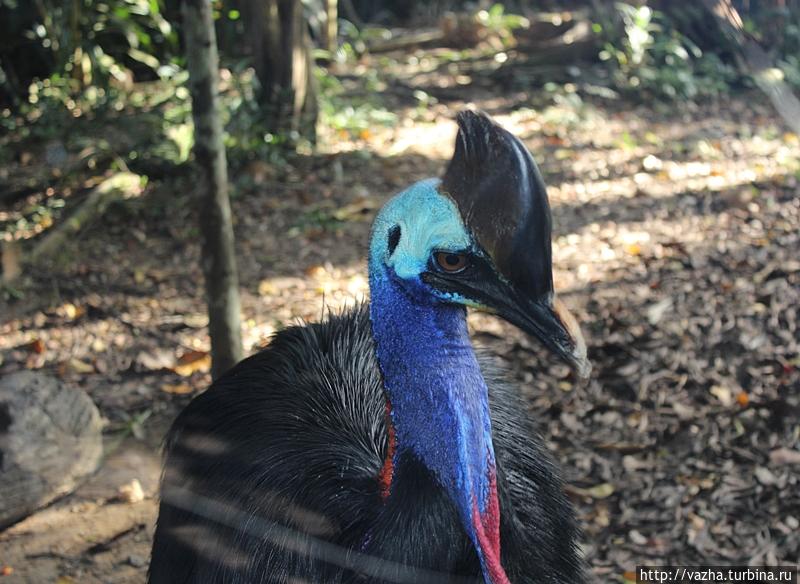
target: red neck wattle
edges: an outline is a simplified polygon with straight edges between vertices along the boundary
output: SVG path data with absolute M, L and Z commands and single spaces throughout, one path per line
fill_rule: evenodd
M 490 470 L 489 493 L 485 511 L 481 515 L 476 501 L 473 503 L 472 524 L 479 549 L 482 556 L 482 565 L 487 584 L 511 584 L 501 563 L 500 548 L 500 534 L 499 530 L 500 516 L 496 485 L 496 474 L 494 470 Z

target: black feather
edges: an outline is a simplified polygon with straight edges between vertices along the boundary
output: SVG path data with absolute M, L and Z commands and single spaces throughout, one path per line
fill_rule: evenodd
M 391 498 L 382 501 L 378 478 L 388 447 L 384 392 L 376 360 L 367 307 L 363 306 L 319 324 L 290 328 L 278 333 L 268 348 L 237 365 L 192 402 L 178 417 L 168 435 L 160 512 L 155 536 L 149 578 L 150 584 L 215 583 L 235 584 L 276 583 L 481 582 L 479 562 L 452 505 L 425 468 L 410 456 L 398 462 Z M 499 380 L 488 365 L 483 370 L 489 385 L 501 512 L 502 564 L 514 584 L 583 583 L 583 568 L 576 549 L 577 528 L 550 457 L 531 425 L 516 392 Z

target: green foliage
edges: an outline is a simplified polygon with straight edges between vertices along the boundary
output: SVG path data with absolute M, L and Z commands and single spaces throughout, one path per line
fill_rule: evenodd
M 298 135 L 283 135 L 265 132 L 265 112 L 258 96 L 257 81 L 253 69 L 246 67 L 244 63 L 239 63 L 231 73 L 225 72 L 224 89 L 220 94 L 226 132 L 225 140 L 229 161 L 234 165 L 253 159 L 275 162 L 282 161 L 286 148 L 291 144 L 296 144 L 301 140 Z
M 800 12 L 797 8 L 795 3 L 783 3 L 775 1 L 754 3 L 746 11 L 742 11 L 744 30 L 767 50 L 774 59 L 778 70 L 774 72 L 795 88 L 800 89 Z
M 503 44 L 508 45 L 513 44 L 513 31 L 522 28 L 528 28 L 530 24 L 529 20 L 523 16 L 515 14 L 507 13 L 503 4 L 495 3 L 487 10 L 480 10 L 476 15 L 477 22 L 499 37 Z
M 389 39 L 393 36 L 390 30 L 382 27 L 372 26 L 364 26 L 360 28 L 348 20 L 340 19 L 338 23 L 338 35 L 341 40 L 335 53 L 330 55 L 327 51 L 317 49 L 314 53 L 316 57 L 330 60 L 341 64 L 356 61 L 367 52 L 367 47 L 370 42 Z
M 335 210 L 321 206 L 314 206 L 298 216 L 291 226 L 288 233 L 289 237 L 293 237 L 305 232 L 312 231 L 334 231 L 342 226 L 345 222 L 336 216 Z
M 785 80 L 791 85 L 796 88 L 800 88 L 800 58 L 796 55 L 788 55 L 777 63 L 784 75 Z
M 4 1 L 0 9 L 4 18 L 18 28 L 19 33 L 4 46 L 6 68 L 13 67 L 14 71 L 6 71 L 1 75 L 10 83 L 11 78 L 29 86 L 15 87 L 17 95 L 28 89 L 34 105 L 43 93 L 47 97 L 61 97 L 63 101 L 89 90 L 96 92 L 88 100 L 88 104 L 101 101 L 112 86 L 129 86 L 135 78 L 144 79 L 168 76 L 172 69 L 166 66 L 175 55 L 178 47 L 177 35 L 163 14 L 163 0 L 38 0 L 31 2 Z
M 366 84 L 367 92 L 366 96 L 358 97 L 347 95 L 341 81 L 324 69 L 318 67 L 316 71 L 319 93 L 319 122 L 322 126 L 330 128 L 337 132 L 344 133 L 352 137 L 362 137 L 369 133 L 369 129 L 377 125 L 384 126 L 393 126 L 397 120 L 397 115 L 382 107 L 379 99 L 381 84 L 375 70 L 370 70 L 367 74 Z
M 645 5 L 637 6 L 621 2 L 615 5 L 622 22 L 622 34 L 610 23 L 597 25 L 595 29 L 605 34 L 606 42 L 599 56 L 608 66 L 613 85 L 619 90 L 632 93 L 643 93 L 665 99 L 693 98 L 706 95 L 715 95 L 725 91 L 737 76 L 734 69 L 721 61 L 717 55 L 705 53 L 692 41 L 673 27 L 666 15 Z
M 779 39 L 777 51 L 779 56 L 778 65 L 783 72 L 786 81 L 795 87 L 800 89 L 800 13 L 797 11 L 785 11 L 782 14 L 785 25 L 779 36 Z

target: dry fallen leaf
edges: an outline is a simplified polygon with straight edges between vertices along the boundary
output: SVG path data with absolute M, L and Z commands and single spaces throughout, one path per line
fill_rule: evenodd
M 337 209 L 333 214 L 334 218 L 340 221 L 364 220 L 370 217 L 370 211 L 377 209 L 378 202 L 368 197 L 360 197 L 354 201 Z
M 710 388 L 709 392 L 718 399 L 722 405 L 727 407 L 733 405 L 733 396 L 731 391 L 728 387 L 719 385 L 715 385 Z
M 173 357 L 171 352 L 164 349 L 157 348 L 151 351 L 140 351 L 134 360 L 141 368 L 153 371 L 165 369 L 171 369 L 174 363 Z
M 608 497 L 614 493 L 614 486 L 609 483 L 603 483 L 587 488 L 576 487 L 571 485 L 567 486 L 567 490 L 572 493 L 581 496 L 596 499 L 603 499 Z
M 258 288 L 259 295 L 268 297 L 275 295 L 278 291 L 278 289 L 272 281 L 268 279 L 260 281 Z
M 800 451 L 795 450 L 783 447 L 770 451 L 769 458 L 771 463 L 777 465 L 800 465 Z
M 41 339 L 37 338 L 22 346 L 22 348 L 36 354 L 42 354 L 45 350 L 45 344 Z
M 638 531 L 634 529 L 629 532 L 629 538 L 633 544 L 642 546 L 647 545 L 648 541 L 647 537 L 642 534 Z
M 667 312 L 673 305 L 673 301 L 671 297 L 667 297 L 648 307 L 646 315 L 649 323 L 652 325 L 658 324 L 663 318 Z
M 635 256 L 639 256 L 642 252 L 642 248 L 640 244 L 636 243 L 631 243 L 633 244 L 628 244 L 624 246 L 624 250 L 629 254 Z
M 191 314 L 187 314 L 183 316 L 183 324 L 188 327 L 193 328 L 203 328 L 207 326 L 209 321 L 207 315 L 202 313 L 193 313 Z
M 184 377 L 187 377 L 198 371 L 206 372 L 210 370 L 211 364 L 211 356 L 208 352 L 192 350 L 185 353 L 178 359 L 178 363 L 173 368 L 174 372 Z
M 64 377 L 71 373 L 82 374 L 88 374 L 96 372 L 93 364 L 87 363 L 76 358 L 72 358 L 67 361 L 59 363 L 57 369 L 59 376 Z
M 118 492 L 119 499 L 127 503 L 131 503 L 131 504 L 140 502 L 145 499 L 145 494 L 141 484 L 138 479 L 134 478 L 130 482 L 119 487 Z
M 308 267 L 305 271 L 306 276 L 316 278 L 323 278 L 327 275 L 327 271 L 323 266 L 319 265 L 315 265 Z
M 172 384 L 166 383 L 161 385 L 160 389 L 164 392 L 176 395 L 184 395 L 189 394 L 193 392 L 193 388 L 187 383 L 181 382 L 182 383 Z
M 78 307 L 72 303 L 67 302 L 61 306 L 57 309 L 57 313 L 62 316 L 71 321 L 83 315 L 85 311 L 82 307 Z
M 778 478 L 770 470 L 765 467 L 757 466 L 753 471 L 755 476 L 760 483 L 766 486 L 774 485 L 778 483 Z
M 11 566 L 7 565 L 5 565 L 0 568 L 0 575 L 5 576 L 9 576 L 13 574 L 14 570 Z

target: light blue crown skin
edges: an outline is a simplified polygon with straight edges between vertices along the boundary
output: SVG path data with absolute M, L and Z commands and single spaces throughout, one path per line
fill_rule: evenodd
M 472 239 L 464 225 L 455 203 L 448 197 L 438 192 L 439 179 L 432 178 L 420 181 L 390 200 L 382 209 L 374 222 L 370 247 L 370 272 L 382 264 L 393 270 L 400 279 L 408 279 L 417 276 L 426 270 L 430 255 L 435 250 L 459 252 L 471 249 L 473 245 Z M 394 225 L 400 226 L 401 239 L 393 254 L 389 257 L 387 234 Z

